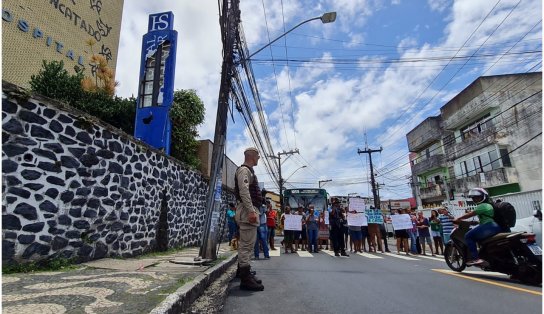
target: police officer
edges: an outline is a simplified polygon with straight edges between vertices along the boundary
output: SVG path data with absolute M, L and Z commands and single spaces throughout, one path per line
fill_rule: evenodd
M 343 226 L 345 218 L 344 214 L 340 208 L 339 202 L 336 198 L 332 198 L 332 209 L 329 215 L 330 226 L 331 228 L 330 232 L 331 232 L 330 236 L 332 241 L 333 249 L 335 253 L 335 256 L 350 256 L 346 253 L 345 248 L 344 237 Z
M 258 208 L 263 204 L 263 200 L 256 175 L 254 173 L 253 167 L 257 165 L 260 157 L 257 148 L 249 147 L 244 152 L 244 163 L 236 170 L 235 177 L 235 194 L 237 201 L 237 209 L 235 218 L 238 224 L 240 236 L 238 248 L 238 259 L 239 275 L 241 280 L 240 289 L 244 290 L 259 291 L 264 290 L 264 287 L 260 281 L 252 275 L 249 262 L 256 242 L 257 230 L 259 226 L 259 212 Z

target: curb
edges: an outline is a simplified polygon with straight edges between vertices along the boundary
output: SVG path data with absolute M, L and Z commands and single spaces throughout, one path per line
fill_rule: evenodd
M 176 291 L 170 295 L 150 312 L 150 314 L 179 313 L 183 313 L 189 309 L 192 304 L 206 289 L 210 284 L 218 278 L 232 265 L 237 261 L 238 253 L 236 252 L 221 263 L 207 270 L 193 279 L 190 283 L 185 284 Z

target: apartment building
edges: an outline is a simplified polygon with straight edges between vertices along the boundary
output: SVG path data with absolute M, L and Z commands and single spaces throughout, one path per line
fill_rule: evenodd
M 538 72 L 480 77 L 442 107 L 439 116 L 429 117 L 406 135 L 411 156 L 411 166 L 416 198 L 420 198 L 420 205 L 438 205 L 448 199 L 461 199 L 473 187 L 484 187 L 493 195 L 524 191 L 540 190 L 542 185 L 542 93 L 542 73 Z

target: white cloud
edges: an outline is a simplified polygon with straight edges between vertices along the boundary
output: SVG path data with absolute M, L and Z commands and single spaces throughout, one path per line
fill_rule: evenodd
M 442 12 L 446 10 L 448 8 L 452 1 L 450 0 L 427 0 L 428 4 L 432 11 L 435 11 Z
M 364 133 L 367 132 L 369 145 L 373 148 L 384 147 L 384 151 L 375 157 L 378 168 L 392 162 L 388 169 L 399 168 L 383 179 L 387 185 L 394 185 L 392 178 L 405 183 L 404 177 L 409 171 L 405 135 L 410 130 L 430 115 L 436 115 L 439 108 L 480 75 L 495 59 L 485 59 L 486 63 L 464 68 L 454 78 L 451 70 L 441 71 L 448 60 L 439 62 L 428 61 L 411 64 L 381 64 L 389 55 L 366 54 L 356 49 L 356 43 L 367 42 L 370 35 L 365 27 L 378 11 L 384 16 L 388 5 L 397 5 L 401 1 L 356 0 L 283 1 L 283 15 L 280 1 L 265 0 L 268 31 L 264 22 L 263 3 L 256 1 L 242 1 L 241 6 L 243 26 L 250 51 L 254 51 L 266 43 L 280 34 L 287 29 L 299 22 L 327 11 L 338 11 L 337 21 L 333 24 L 309 23 L 295 32 L 315 37 L 289 36 L 289 45 L 305 46 L 304 51 L 289 47 L 289 57 L 315 58 L 321 61 L 302 65 L 290 63 L 289 72 L 284 65 L 276 65 L 277 77 L 273 75 L 271 66 L 254 63 L 254 69 L 274 150 L 300 148 L 301 156 L 294 156 L 285 162 L 283 171 L 287 175 L 306 163 L 308 167 L 296 171 L 291 182 L 316 182 L 325 179 L 334 179 L 326 185 L 332 195 L 356 192 L 367 195 L 369 189 L 367 183 L 347 184 L 365 180 L 368 171 L 364 156 L 357 155 L 357 148 L 364 148 Z M 221 65 L 221 40 L 219 34 L 217 3 L 212 1 L 186 2 L 155 1 L 150 4 L 144 0 L 125 3 L 117 78 L 121 83 L 118 93 L 124 96 L 135 94 L 137 87 L 141 37 L 146 31 L 148 14 L 170 10 L 174 12 L 179 38 L 175 88 L 195 88 L 206 104 L 206 122 L 200 131 L 203 138 L 213 138 Z M 440 19 L 446 15 L 446 20 L 418 21 L 408 29 L 443 26 L 439 37 L 424 37 L 416 31 L 414 36 L 403 38 L 404 34 L 388 33 L 380 43 L 397 47 L 395 58 L 425 60 L 431 57 L 452 57 L 495 4 L 485 0 L 462 0 L 458 1 L 428 1 L 427 5 L 435 12 L 442 12 Z M 541 19 L 541 2 L 522 2 L 480 51 L 497 53 L 507 49 Z M 494 30 L 518 1 L 504 0 L 478 30 L 460 55 L 471 54 Z M 235 111 L 236 124 L 229 123 L 228 155 L 236 162 L 242 162 L 244 146 L 253 145 L 243 122 Z M 540 39 L 520 42 L 513 51 L 541 49 L 540 25 L 529 38 Z M 335 62 L 342 53 L 353 55 L 358 62 L 350 71 Z M 410 196 L 410 188 L 401 186 L 382 191 L 382 197 Z M 487 74 L 512 72 L 512 63 L 500 63 Z M 378 25 L 396 22 L 392 18 L 373 22 Z M 258 165 L 258 173 L 266 173 L 264 165 Z M 267 59 L 270 53 L 267 48 L 261 54 Z M 343 41 L 326 41 L 322 37 Z M 271 180 L 261 175 L 263 181 Z M 389 26 L 384 32 L 392 32 Z

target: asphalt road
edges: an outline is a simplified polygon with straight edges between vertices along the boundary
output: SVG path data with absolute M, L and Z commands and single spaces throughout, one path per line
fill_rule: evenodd
M 478 268 L 469 267 L 462 273 L 455 273 L 449 270 L 442 258 L 414 256 L 408 260 L 405 255 L 398 256 L 395 252 L 394 246 L 390 247 L 394 254 L 374 254 L 364 253 L 364 256 L 350 254 L 349 258 L 332 256 L 323 251 L 314 255 L 304 252 L 274 256 L 269 260 L 252 260 L 252 268 L 257 271 L 257 277 L 262 280 L 265 287 L 263 292 L 240 291 L 238 278 L 229 283 L 229 293 L 223 313 L 373 313 L 415 313 L 419 314 L 432 313 L 446 314 L 451 313 L 521 313 L 525 314 L 542 313 L 542 287 L 527 286 L 511 280 L 504 274 L 484 272 Z

